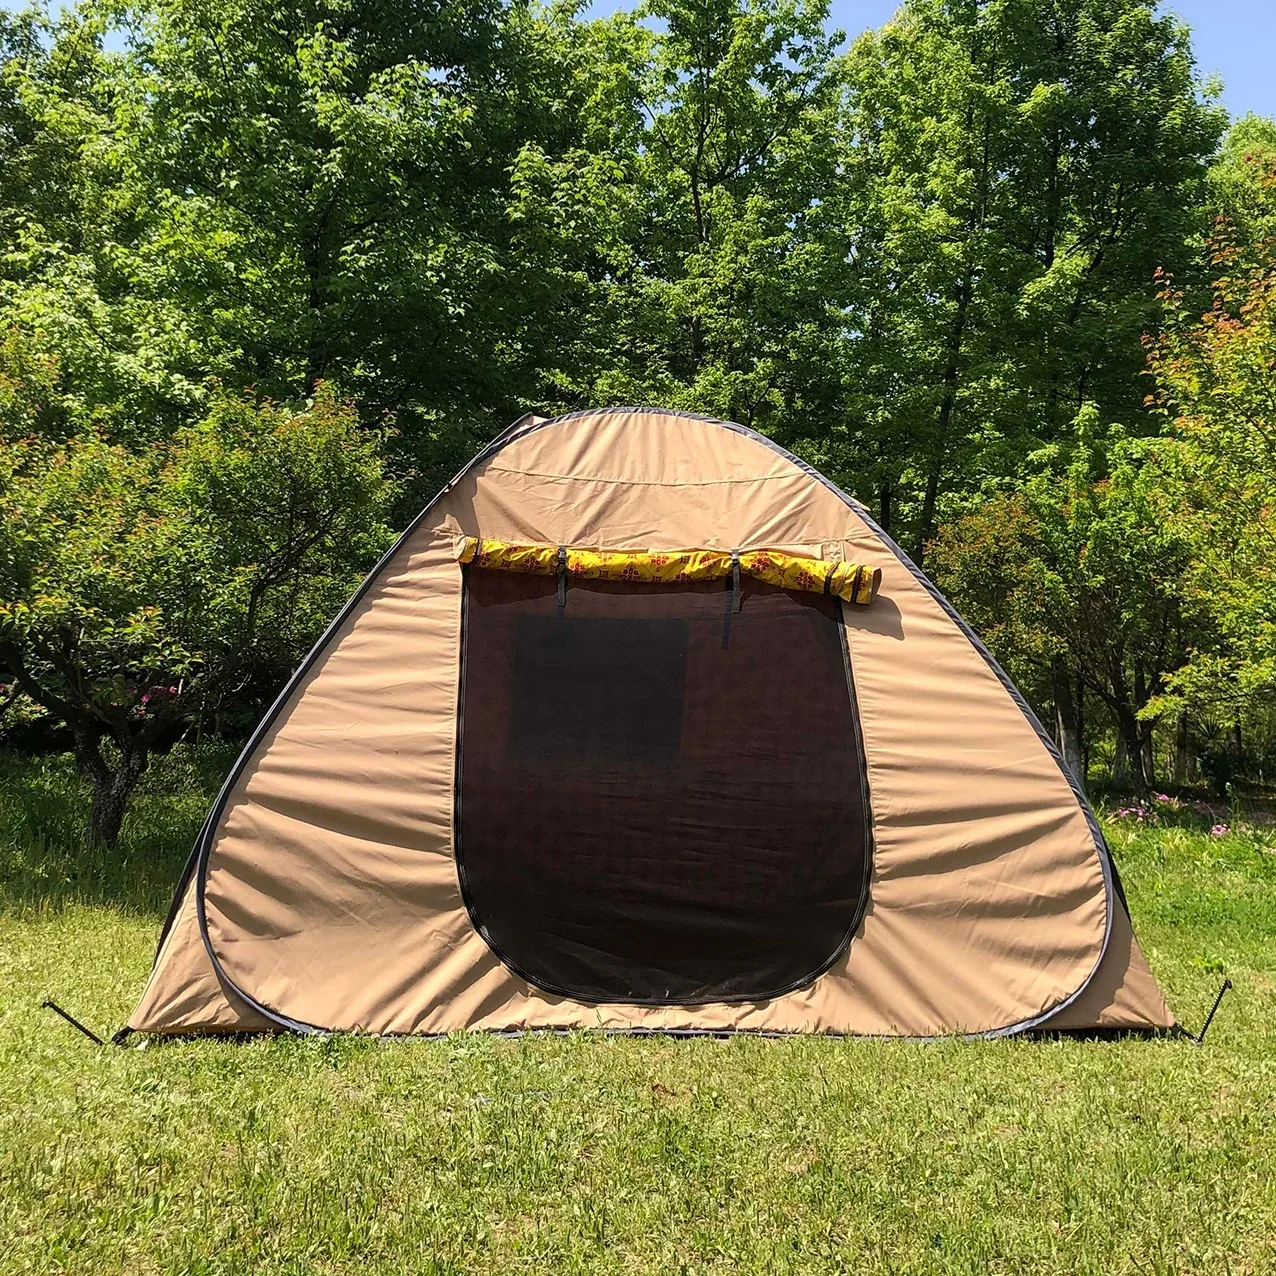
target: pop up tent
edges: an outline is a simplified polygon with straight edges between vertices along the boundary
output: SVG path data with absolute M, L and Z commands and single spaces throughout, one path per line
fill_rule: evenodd
M 259 726 L 211 810 L 178 893 L 132 1029 L 166 1033 L 332 1029 L 397 1034 L 589 1028 L 670 1032 L 756 1031 L 902 1035 L 1003 1034 L 1032 1029 L 1170 1028 L 1174 1021 L 1141 954 L 1101 831 L 1044 730 L 972 632 L 862 508 L 810 468 L 748 428 L 679 412 L 618 408 L 519 421 L 479 455 L 419 517 L 356 593 Z

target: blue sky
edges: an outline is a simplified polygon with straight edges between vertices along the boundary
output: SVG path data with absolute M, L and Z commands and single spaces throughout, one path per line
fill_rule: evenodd
M 1219 73 L 1224 83 L 1223 102 L 1237 118 L 1249 111 L 1276 116 L 1276 0 L 1166 0 L 1163 9 L 1177 13 L 1193 30 L 1193 46 L 1200 69 L 1204 74 Z M 896 0 L 832 0 L 832 21 L 851 35 L 885 21 L 896 8 Z
M 1202 74 L 1220 74 L 1224 84 L 1223 101 L 1235 118 L 1249 111 L 1276 116 L 1276 0 L 1164 0 L 1163 9 L 1177 13 L 1192 28 L 1194 49 Z M 885 21 L 897 6 L 898 0 L 832 0 L 832 22 L 851 36 Z M 627 6 L 612 0 L 595 0 L 591 7 L 595 13 L 613 12 Z

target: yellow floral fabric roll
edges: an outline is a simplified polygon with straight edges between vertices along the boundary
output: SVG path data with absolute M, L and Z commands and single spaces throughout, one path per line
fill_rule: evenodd
M 730 572 L 731 556 L 718 551 L 688 550 L 657 552 L 606 552 L 574 549 L 567 550 L 567 572 L 590 579 L 656 583 L 688 583 L 722 578 Z
M 557 571 L 558 548 L 553 546 L 509 543 L 501 541 L 466 537 L 463 542 L 459 558 L 461 562 L 488 569 L 551 575 Z
M 753 577 L 782 588 L 811 592 L 825 592 L 827 582 L 834 564 L 821 560 L 784 554 L 773 551 L 762 550 L 742 552 L 740 556 L 741 570 Z
M 583 578 L 636 583 L 688 583 L 725 578 L 731 573 L 733 554 L 720 550 L 602 551 L 565 547 L 566 574 Z M 871 602 L 881 582 L 881 569 L 858 564 L 821 560 L 770 550 L 748 550 L 737 555 L 742 573 L 784 589 L 833 594 L 846 601 L 862 605 Z M 459 560 L 482 568 L 549 575 L 558 571 L 559 547 L 465 537 L 460 545 Z

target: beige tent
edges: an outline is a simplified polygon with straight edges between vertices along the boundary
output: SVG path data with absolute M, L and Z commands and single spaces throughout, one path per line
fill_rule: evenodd
M 1030 710 L 961 619 L 858 504 L 793 456 L 744 427 L 667 410 L 618 409 L 520 421 L 478 456 L 420 516 L 354 596 L 258 728 L 211 811 L 178 894 L 132 1029 L 168 1033 L 294 1029 L 403 1034 L 551 1029 L 904 1035 L 1003 1034 L 1033 1029 L 1170 1028 L 1174 1020 L 1145 963 L 1096 820 Z

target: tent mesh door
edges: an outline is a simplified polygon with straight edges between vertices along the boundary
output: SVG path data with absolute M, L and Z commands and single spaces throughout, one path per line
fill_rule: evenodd
M 456 838 L 461 887 L 476 927 L 507 966 L 544 991 L 593 1002 L 679 1004 L 766 999 L 810 982 L 843 952 L 863 913 L 868 881 L 869 825 L 862 753 L 836 601 L 747 581 L 723 647 L 728 598 L 722 584 L 660 585 L 574 581 L 560 615 L 554 579 L 467 567 Z

